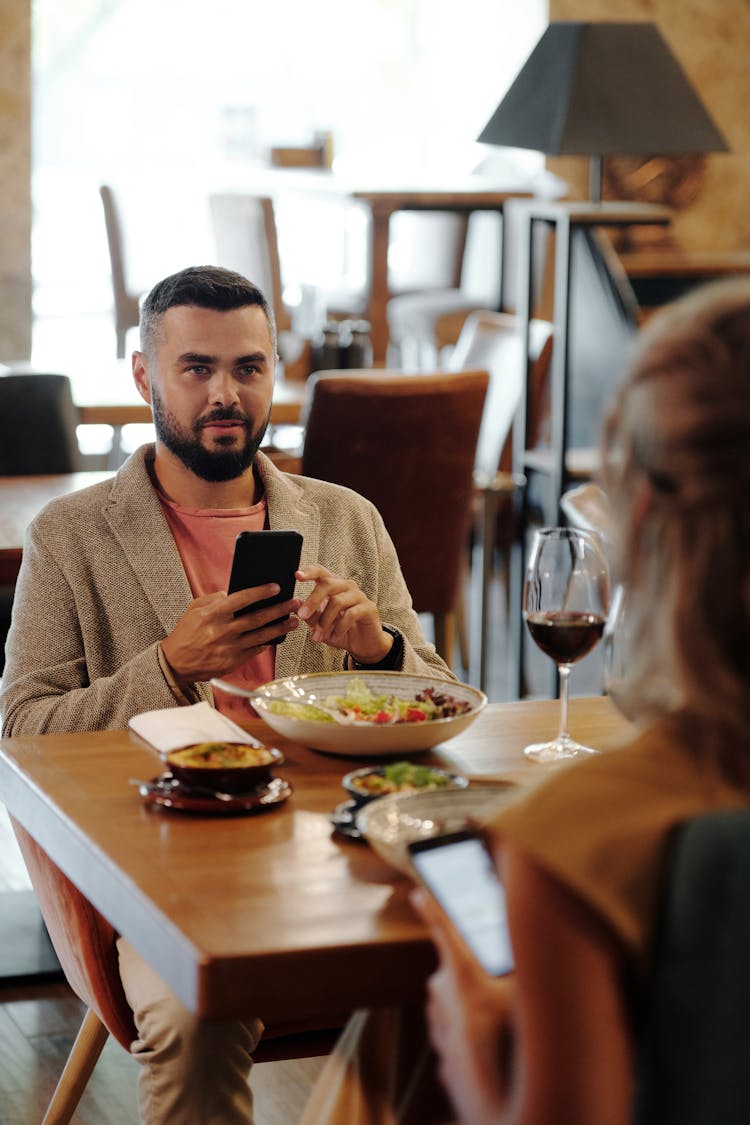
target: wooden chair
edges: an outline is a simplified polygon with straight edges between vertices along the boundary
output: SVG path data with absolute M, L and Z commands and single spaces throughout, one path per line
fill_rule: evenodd
M 750 1020 L 750 808 L 704 814 L 677 829 L 673 840 L 640 1038 L 634 1117 L 635 1125 L 743 1125 L 750 1120 Z
M 469 216 L 451 213 L 417 214 L 400 212 L 393 217 L 391 242 L 395 241 L 401 228 L 401 240 L 410 244 L 409 260 L 401 268 L 390 272 L 389 283 L 392 295 L 386 306 L 391 347 L 400 364 L 419 367 L 436 365 L 438 359 L 435 327 L 437 319 L 447 314 L 467 313 L 482 303 L 462 289 L 462 277 L 469 227 Z
M 88 1009 L 44 1118 L 42 1125 L 64 1125 L 71 1120 L 109 1035 L 113 1036 L 126 1051 L 137 1034 L 131 1010 L 126 999 L 119 973 L 115 931 L 20 825 L 12 820 L 13 828 L 53 945 L 68 983 Z M 311 1057 L 327 1053 L 331 1050 L 346 1019 L 343 1015 L 340 1019 L 271 1025 L 267 1028 L 253 1055 L 255 1062 Z
M 102 184 L 99 189 L 104 215 L 110 261 L 118 358 L 124 358 L 127 332 L 139 324 L 139 295 L 129 289 L 126 278 L 126 260 L 121 222 L 119 210 L 113 190 L 110 185 Z
M 278 243 L 278 235 L 273 202 L 270 197 L 245 193 L 218 193 L 208 197 L 217 256 L 217 264 L 235 271 L 250 280 L 260 288 L 273 308 L 278 331 L 283 332 L 291 329 L 291 316 L 283 300 L 282 276 Z
M 220 193 L 209 196 L 217 264 L 237 272 L 258 286 L 271 304 L 276 322 L 279 354 L 284 366 L 285 378 L 293 380 L 305 379 L 311 371 L 311 343 L 293 332 L 291 314 L 283 299 L 283 284 L 274 204 L 270 197 L 243 193 Z
M 471 523 L 475 452 L 489 376 L 485 370 L 413 375 L 380 371 L 318 373 L 309 380 L 301 468 L 302 474 L 348 486 L 371 500 L 380 512 L 394 542 L 416 611 L 434 616 L 436 648 L 450 666 L 453 659 L 457 607 L 460 598 L 467 537 Z

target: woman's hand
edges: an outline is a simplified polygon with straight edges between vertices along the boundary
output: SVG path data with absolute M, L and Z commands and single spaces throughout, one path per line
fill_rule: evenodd
M 316 564 L 296 572 L 297 581 L 315 583 L 314 588 L 302 604 L 297 616 L 307 623 L 314 641 L 347 651 L 356 661 L 367 664 L 376 664 L 386 657 L 393 643 L 393 638 L 382 629 L 378 608 L 362 591 L 353 580 L 338 577 L 321 565 Z
M 483 1125 L 501 1121 L 508 1095 L 511 1035 L 512 979 L 490 977 L 479 964 L 449 919 L 428 892 L 418 888 L 410 894 L 412 903 L 430 930 L 439 955 L 439 967 L 428 983 L 427 1015 L 431 1041 L 439 1057 L 439 1073 L 463 1125 Z

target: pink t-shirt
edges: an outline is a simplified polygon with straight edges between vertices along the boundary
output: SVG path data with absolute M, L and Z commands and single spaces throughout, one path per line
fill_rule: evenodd
M 177 547 L 194 597 L 227 590 L 236 537 L 241 531 L 265 529 L 267 507 L 265 497 L 253 506 L 240 509 L 189 509 L 178 506 L 158 492 L 160 501 Z M 273 679 L 275 667 L 275 648 L 271 646 L 223 678 L 235 684 L 252 689 Z M 257 717 L 250 703 L 244 699 L 215 690 L 215 702 L 218 710 L 238 722 Z

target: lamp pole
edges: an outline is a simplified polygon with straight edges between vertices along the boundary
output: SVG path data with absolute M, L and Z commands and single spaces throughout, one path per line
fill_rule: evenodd
M 592 203 L 601 204 L 601 199 L 602 173 L 603 159 L 602 155 L 591 155 L 589 165 L 589 197 Z

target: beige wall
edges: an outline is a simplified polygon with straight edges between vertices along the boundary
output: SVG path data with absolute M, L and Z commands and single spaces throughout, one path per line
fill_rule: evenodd
M 669 194 L 678 207 L 672 227 L 673 239 L 689 249 L 715 249 L 750 248 L 750 208 L 747 201 L 750 182 L 750 64 L 747 47 L 750 42 L 750 3 L 746 0 L 549 0 L 550 20 L 648 20 L 656 23 L 699 93 L 707 109 L 728 141 L 731 152 L 680 163 L 684 173 L 683 191 L 673 182 Z M 567 159 L 550 160 L 550 167 L 576 186 L 581 195 L 587 195 L 586 175 L 582 160 Z
M 31 330 L 31 258 L 30 247 L 31 201 L 30 172 L 31 164 L 30 88 L 30 0 L 0 0 L 0 360 L 28 358 L 30 352 Z

